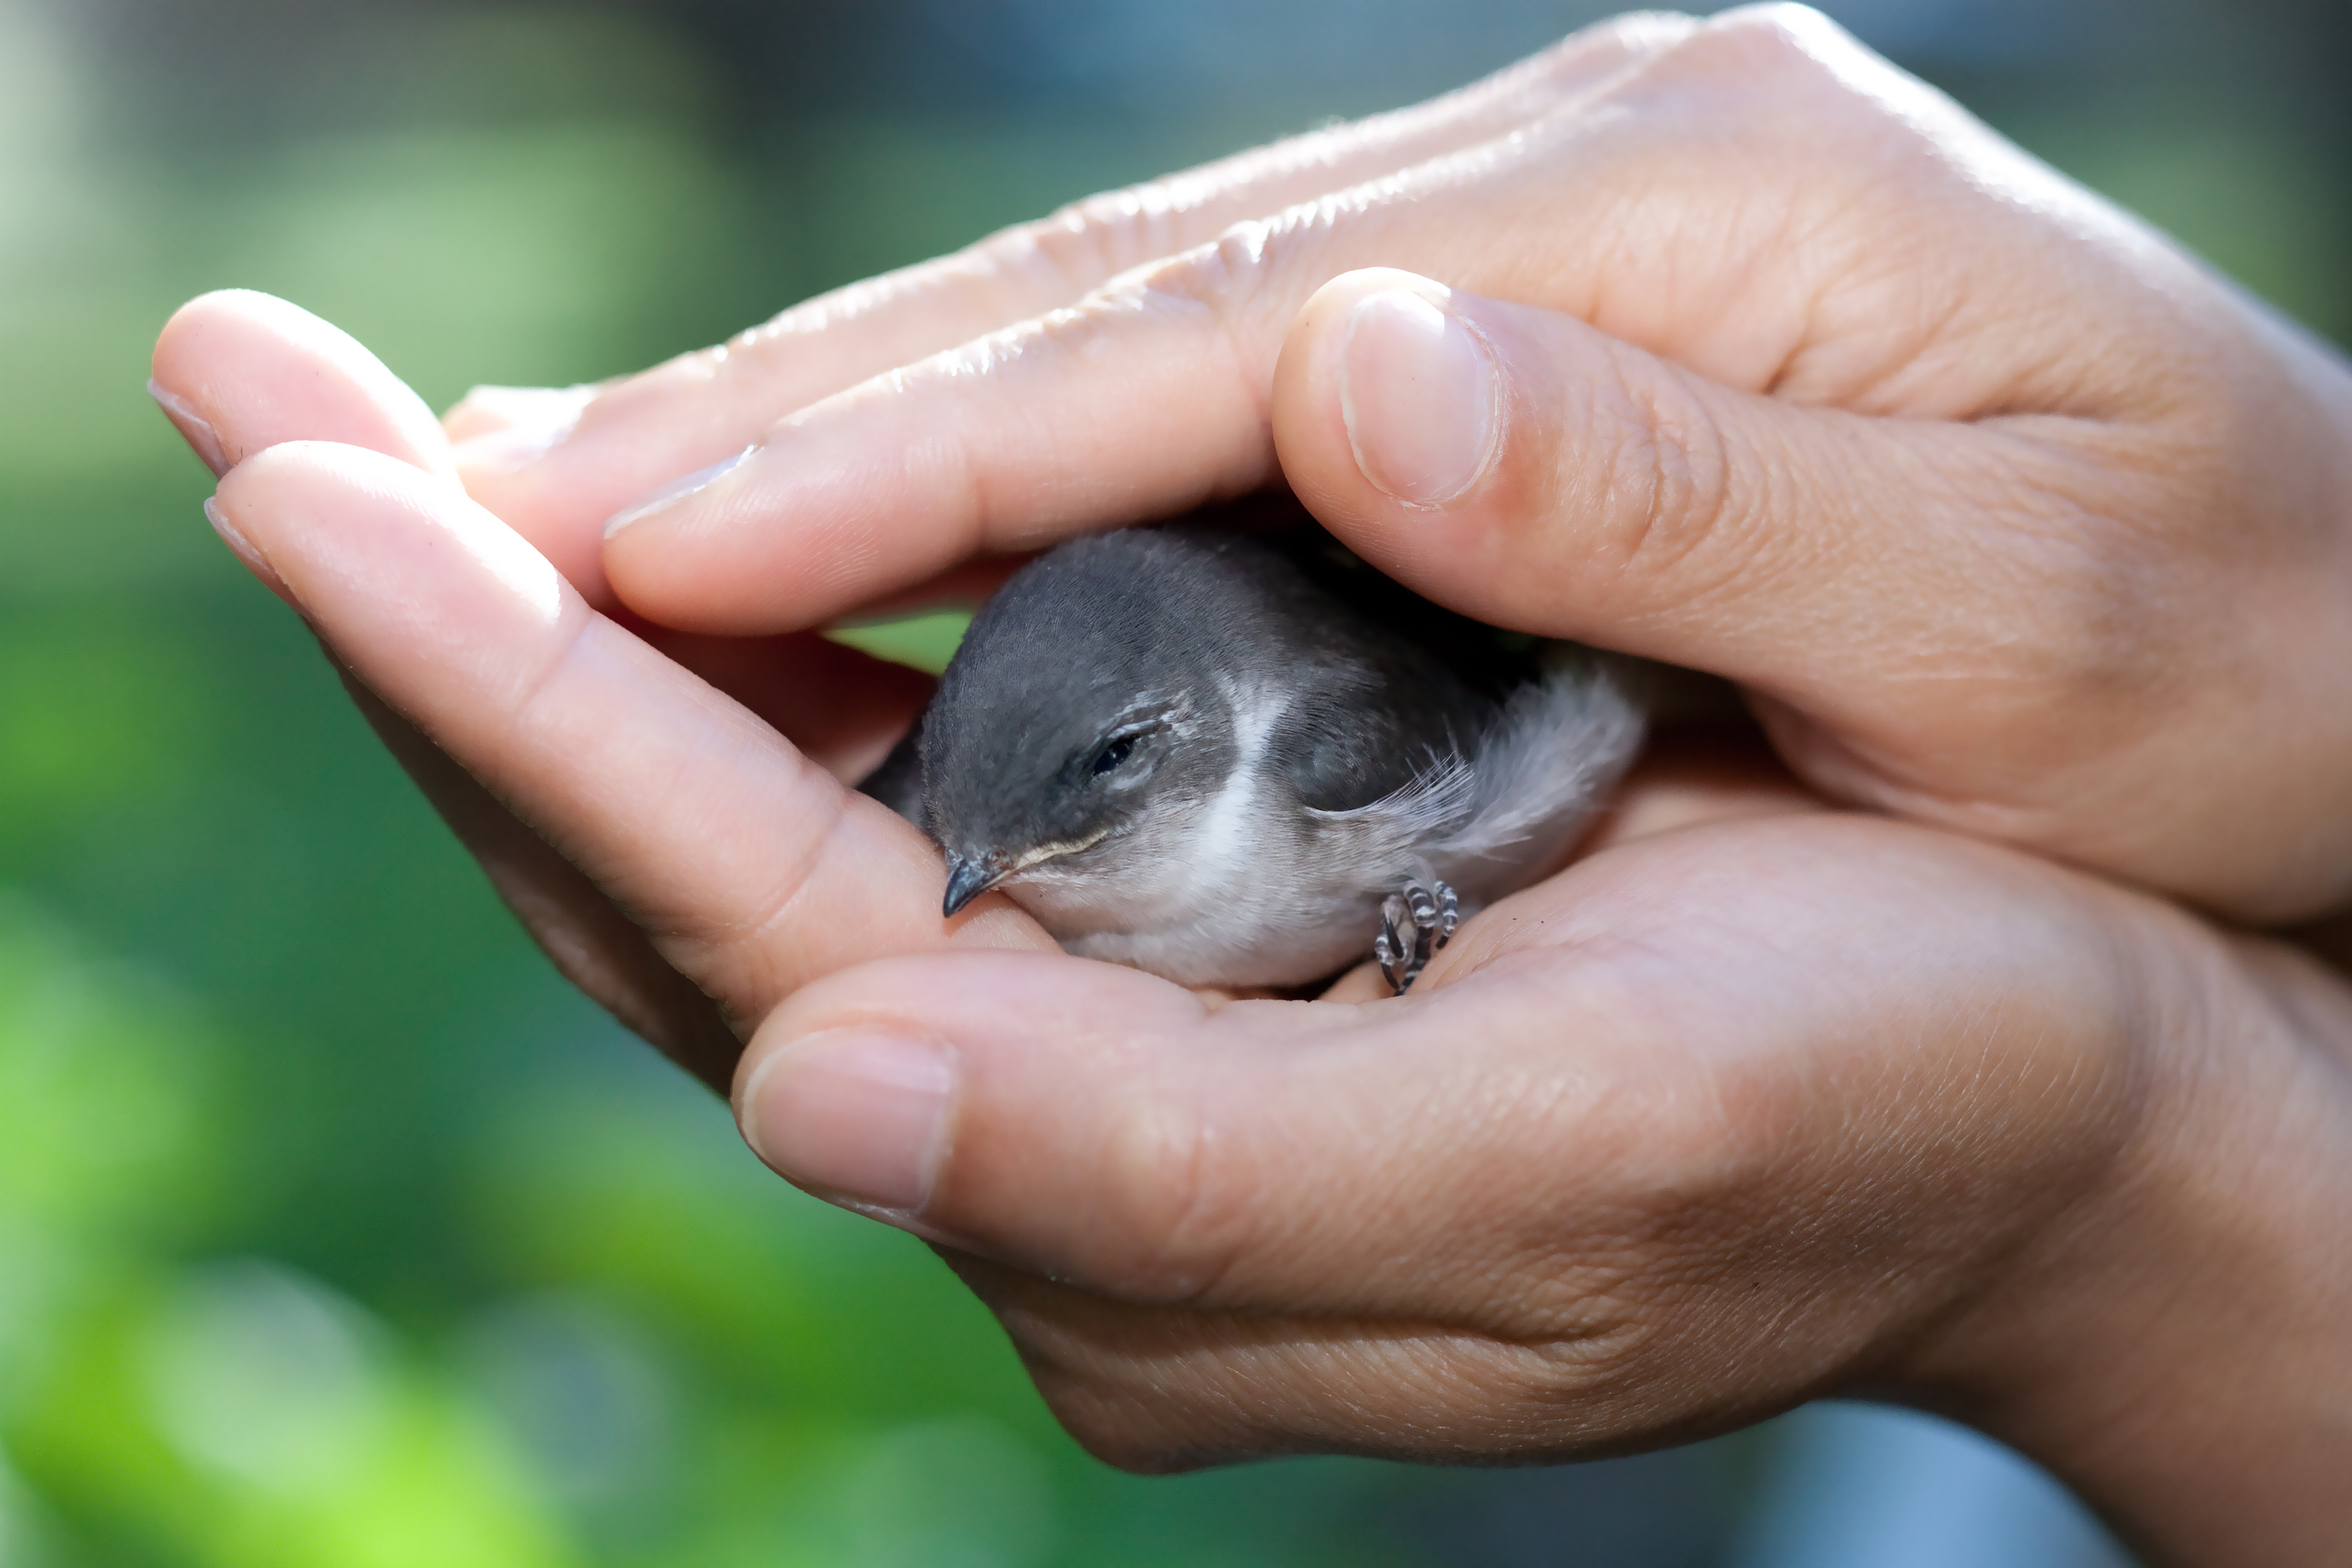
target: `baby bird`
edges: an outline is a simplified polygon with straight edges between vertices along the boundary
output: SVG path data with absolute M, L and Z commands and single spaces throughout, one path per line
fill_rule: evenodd
M 1504 635 L 1435 608 L 1353 560 L 1318 529 L 1272 536 L 1171 526 L 1076 539 L 1037 558 L 1011 578 L 977 616 L 916 729 L 863 787 L 925 829 L 947 855 L 946 916 L 999 887 L 1074 953 L 1133 965 L 1185 984 L 1289 988 L 1325 978 L 1372 953 L 1401 994 L 1465 915 L 1552 870 L 1638 751 L 1646 725 L 1633 663 L 1567 644 L 1514 653 Z

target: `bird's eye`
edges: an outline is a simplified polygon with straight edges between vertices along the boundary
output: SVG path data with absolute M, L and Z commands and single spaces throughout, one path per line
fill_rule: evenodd
M 1118 738 L 1102 748 L 1094 760 L 1091 770 L 1093 775 L 1099 776 L 1109 773 L 1126 762 L 1134 749 L 1134 737 Z

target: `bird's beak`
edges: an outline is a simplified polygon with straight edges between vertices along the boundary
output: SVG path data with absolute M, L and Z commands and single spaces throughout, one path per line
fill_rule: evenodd
M 999 858 L 994 856 L 973 859 L 950 855 L 948 865 L 949 873 L 943 906 L 943 918 L 951 918 L 974 899 L 998 883 L 1006 873 L 991 864 Z

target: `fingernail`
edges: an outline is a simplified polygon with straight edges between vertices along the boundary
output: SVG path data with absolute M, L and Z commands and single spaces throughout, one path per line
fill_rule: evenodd
M 1483 475 L 1495 451 L 1499 398 L 1496 371 L 1488 345 L 1462 320 L 1414 289 L 1396 289 L 1372 294 L 1359 302 L 1349 315 L 1339 355 L 1339 385 L 1343 418 L 1354 457 L 1365 479 L 1382 491 L 1414 507 L 1438 508 L 1467 492 Z
M 289 605 L 297 605 L 294 596 L 274 567 L 244 533 L 234 525 L 215 495 L 203 501 L 204 515 L 222 540 L 251 572 Z
M 147 384 L 148 392 L 216 478 L 224 476 L 230 468 L 215 427 L 198 414 L 190 403 L 166 389 L 152 377 Z
M 684 477 L 646 495 L 639 501 L 611 518 L 604 526 L 604 537 L 608 540 L 631 524 L 657 512 L 706 488 L 742 463 L 760 448 L 755 445 L 708 468 Z
M 952 1053 L 944 1046 L 889 1036 L 845 1031 L 811 1037 L 786 1048 L 761 1064 L 746 1086 L 737 1114 L 745 1140 L 765 1163 L 790 1180 L 840 1200 L 911 1213 L 923 1207 L 944 1148 L 955 1074 Z

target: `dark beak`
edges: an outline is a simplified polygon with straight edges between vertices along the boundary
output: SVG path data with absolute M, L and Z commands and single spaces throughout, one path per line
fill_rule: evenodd
M 1003 873 L 992 868 L 986 859 L 970 859 L 951 856 L 949 860 L 949 874 L 943 905 L 943 918 L 951 918 L 973 900 L 1001 880 Z

